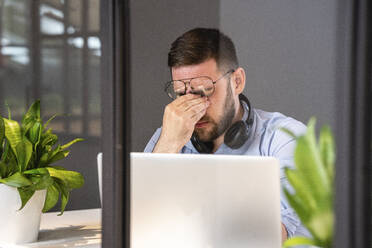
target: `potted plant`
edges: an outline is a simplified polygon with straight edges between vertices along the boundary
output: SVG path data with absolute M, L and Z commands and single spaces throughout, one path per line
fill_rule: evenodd
M 31 106 L 20 123 L 11 119 L 10 109 L 8 118 L 0 117 L 0 219 L 2 223 L 0 226 L 0 241 L 14 243 L 23 243 L 36 241 L 40 224 L 41 212 L 45 212 L 54 207 L 60 198 L 61 210 L 60 215 L 63 214 L 64 210 L 69 199 L 70 190 L 83 186 L 84 182 L 83 176 L 77 172 L 67 170 L 60 166 L 56 166 L 56 162 L 68 156 L 69 152 L 67 149 L 73 144 L 83 139 L 75 139 L 67 144 L 63 145 L 58 145 L 58 138 L 48 127 L 49 122 L 56 117 L 54 116 L 44 123 L 40 116 L 40 101 L 36 100 Z
M 289 239 L 284 243 L 284 247 L 290 247 L 300 245 L 308 245 L 318 247 L 328 248 L 332 247 L 334 224 L 334 211 L 333 207 L 334 191 L 333 187 L 334 177 L 335 152 L 333 135 L 329 127 L 325 126 L 321 129 L 318 142 L 316 139 L 315 132 L 315 118 L 311 118 L 308 124 L 306 133 L 304 135 L 297 137 L 289 130 L 283 130 L 296 139 L 297 143 L 294 154 L 295 169 L 286 168 L 285 172 L 292 189 L 284 188 L 285 194 L 290 204 L 296 212 L 303 224 L 308 230 L 313 237 L 293 237 Z

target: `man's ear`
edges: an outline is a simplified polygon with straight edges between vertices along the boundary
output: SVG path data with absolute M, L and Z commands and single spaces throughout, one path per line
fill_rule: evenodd
M 235 90 L 235 94 L 237 94 L 238 95 L 242 93 L 245 87 L 245 79 L 246 81 L 245 73 L 244 69 L 241 67 L 239 67 L 235 70 L 233 80 L 234 78 L 233 85 L 233 86 Z

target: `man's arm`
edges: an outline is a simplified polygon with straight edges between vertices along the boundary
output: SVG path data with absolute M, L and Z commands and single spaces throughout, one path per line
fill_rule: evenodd
M 178 98 L 166 106 L 163 117 L 162 131 L 158 141 L 153 150 L 154 153 L 178 153 L 182 148 L 191 138 L 195 125 L 205 114 L 209 104 L 207 97 L 202 97 L 199 95 L 187 94 Z
M 285 127 L 293 132 L 297 135 L 303 134 L 306 130 L 306 126 L 299 122 L 293 119 L 287 119 L 286 122 L 280 124 L 272 134 L 270 139 L 269 150 L 268 155 L 273 156 L 279 159 L 280 163 L 280 171 L 281 193 L 281 207 L 282 229 L 282 239 L 283 241 L 287 238 L 300 234 L 306 237 L 305 233 L 299 233 L 304 229 L 297 215 L 288 202 L 283 191 L 283 187 L 284 188 L 290 189 L 291 187 L 286 177 L 284 168 L 287 167 L 294 168 L 294 151 L 296 146 L 296 142 L 294 138 L 289 136 L 288 134 L 281 130 L 281 127 Z

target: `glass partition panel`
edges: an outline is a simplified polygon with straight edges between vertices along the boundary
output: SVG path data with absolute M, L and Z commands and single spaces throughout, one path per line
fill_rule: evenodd
M 100 0 L 46 0 L 34 1 L 12 0 L 0 0 L 0 114 L 7 116 L 6 103 L 10 107 L 14 119 L 20 120 L 21 116 L 35 99 L 41 99 L 42 118 L 46 120 L 57 113 L 57 117 L 49 125 L 59 137 L 62 144 L 66 143 L 77 137 L 84 138 L 84 141 L 73 145 L 69 157 L 61 161 L 59 165 L 81 172 L 85 179 L 85 184 L 82 188 L 72 191 L 66 210 L 96 208 L 100 207 L 98 184 L 96 156 L 101 150 L 101 108 L 100 89 L 101 49 L 99 19 Z
M 159 137 L 161 131 L 164 152 L 199 153 L 190 139 L 192 134 L 199 132 L 204 140 L 214 145 L 212 153 L 221 154 L 272 156 L 276 157 L 281 161 L 280 168 L 282 187 L 287 183 L 284 172 L 285 166 L 293 166 L 293 149 L 296 143 L 279 130 L 285 118 L 295 133 L 300 134 L 306 129 L 294 119 L 306 124 L 313 115 L 317 118 L 317 128 L 327 123 L 335 130 L 337 123 L 336 95 L 337 80 L 335 76 L 337 66 L 336 51 L 339 44 L 336 35 L 338 28 L 337 20 L 338 0 L 331 0 L 326 2 L 286 1 L 248 1 L 230 0 L 208 1 L 152 1 L 131 1 L 130 37 L 131 127 L 131 152 L 143 152 L 148 143 L 148 152 L 153 151 L 155 144 L 160 146 Z M 204 115 L 198 117 L 201 121 L 183 128 L 188 138 L 179 133 L 167 141 L 168 135 L 174 134 L 168 129 L 172 125 L 179 127 L 183 125 L 172 123 L 165 113 L 167 105 L 173 107 L 174 113 L 186 118 L 187 114 L 175 102 L 185 94 L 191 92 L 193 87 L 190 78 L 208 76 L 215 80 L 231 69 L 245 72 L 243 93 L 249 98 L 254 114 L 253 135 L 238 149 L 230 149 L 226 143 L 225 131 L 233 124 L 233 118 L 227 120 L 230 114 L 235 117 L 234 121 L 242 120 L 245 108 L 237 104 L 240 112 L 230 111 L 222 102 L 230 97 L 226 88 L 221 89 L 229 77 L 215 83 L 215 93 L 220 92 L 220 99 L 214 95 L 209 96 L 210 104 Z M 173 53 L 176 62 L 173 68 L 168 67 L 169 51 L 177 44 L 176 39 L 188 31 L 197 27 L 208 28 L 217 28 L 229 37 L 235 45 L 238 60 L 237 64 L 213 76 L 201 65 L 207 59 L 197 57 L 209 47 L 203 47 L 203 42 L 195 44 L 198 39 L 197 34 L 190 35 L 177 43 L 181 47 Z M 165 83 L 177 79 L 182 87 L 190 84 L 188 92 L 183 91 L 176 100 L 170 99 L 165 92 Z M 205 194 L 219 194 L 223 189 L 221 181 L 216 179 L 213 189 Z M 281 197 L 281 209 L 293 213 L 282 192 Z M 305 228 L 299 226 L 296 234 L 306 233 Z M 283 214 L 281 219 L 284 223 L 290 217 Z M 190 191 L 199 190 L 190 183 Z M 287 233 L 292 236 L 296 230 L 292 229 Z M 234 73 L 231 83 L 240 73 Z M 178 140 L 170 145 L 163 142 Z M 191 51 L 194 45 L 200 50 Z M 213 128 L 222 128 L 215 133 Z M 188 42 L 193 45 L 183 47 Z M 173 144 L 179 149 L 172 149 Z M 201 231 L 206 226 L 200 225 Z M 198 67 L 200 71 L 192 71 Z

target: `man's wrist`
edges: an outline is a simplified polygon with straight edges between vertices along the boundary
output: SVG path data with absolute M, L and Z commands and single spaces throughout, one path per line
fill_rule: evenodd
M 288 232 L 285 225 L 282 223 L 281 224 L 282 229 L 281 227 L 282 239 L 282 243 L 286 240 L 288 239 Z
M 175 142 L 168 141 L 160 137 L 153 150 L 153 153 L 180 153 L 178 152 L 182 149 L 183 145 L 176 144 Z

